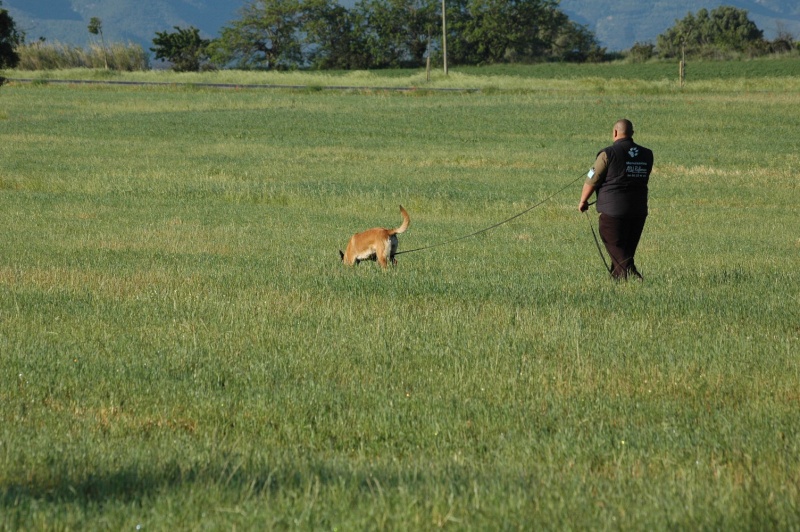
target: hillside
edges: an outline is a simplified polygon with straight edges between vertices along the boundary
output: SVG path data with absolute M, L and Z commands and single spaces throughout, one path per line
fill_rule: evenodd
M 169 30 L 174 26 L 196 26 L 208 37 L 216 36 L 220 28 L 237 17 L 237 12 L 246 0 L 102 0 L 3 0 L 3 4 L 31 41 L 43 37 L 47 40 L 85 46 L 93 37 L 86 31 L 90 17 L 102 18 L 105 38 L 111 41 L 136 42 L 148 50 L 157 31 Z M 626 50 L 636 42 L 654 42 L 657 36 L 687 14 L 703 7 L 710 9 L 723 5 L 731 5 L 748 11 L 752 20 L 764 31 L 767 38 L 773 38 L 779 30 L 790 33 L 800 39 L 800 4 L 794 0 L 739 0 L 717 1 L 676 0 L 647 3 L 636 0 L 561 0 L 561 9 L 577 22 L 584 24 L 594 31 L 602 45 L 611 50 Z M 341 0 L 344 5 L 352 6 L 356 0 Z
M 207 36 L 216 36 L 220 28 L 229 21 L 235 19 L 237 10 L 244 4 L 244 0 L 104 0 L 100 2 L 93 0 L 2 0 L 3 7 L 8 10 L 20 29 L 26 33 L 28 41 L 34 41 L 43 36 L 46 40 L 78 45 L 85 45 L 97 38 L 87 32 L 88 21 L 93 17 L 99 17 L 103 22 L 103 32 L 107 41 L 140 43 L 146 50 L 150 47 L 157 31 L 171 30 L 173 26 L 185 27 L 192 26 L 198 27 Z

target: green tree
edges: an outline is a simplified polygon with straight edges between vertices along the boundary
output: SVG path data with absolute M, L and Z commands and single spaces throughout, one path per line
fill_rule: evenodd
M 697 55 L 708 56 L 721 52 L 741 52 L 757 48 L 764 48 L 763 32 L 749 19 L 747 11 L 729 6 L 722 6 L 713 10 L 701 9 L 694 15 L 690 13 L 658 37 L 657 44 L 659 55 L 663 57 L 678 57 L 684 49 L 686 53 Z
M 105 68 L 107 71 L 109 67 L 107 55 L 102 28 L 102 20 L 97 17 L 92 17 L 88 26 L 88 30 L 91 34 L 100 36 Z
M 23 37 L 18 31 L 14 21 L 7 10 L 0 8 L 0 69 L 16 67 L 19 63 L 20 59 L 16 51 L 16 47 L 23 42 Z M 3 2 L 0 2 L 1 7 Z
M 364 43 L 358 39 L 354 30 L 354 14 L 334 0 L 307 0 L 302 10 L 302 31 L 305 36 L 305 47 L 307 60 L 312 67 L 320 69 L 342 69 L 365 68 L 369 66 Z
M 203 63 L 209 59 L 208 48 L 211 41 L 200 37 L 199 29 L 194 27 L 182 28 L 174 26 L 175 32 L 156 32 L 156 36 L 153 40 L 155 47 L 150 49 L 155 55 L 156 59 L 171 61 L 173 70 L 186 72 L 191 71 L 199 71 Z
M 301 28 L 303 14 L 301 0 L 250 0 L 240 11 L 241 17 L 222 29 L 220 38 L 211 46 L 212 61 L 220 65 L 233 64 L 240 68 L 282 69 L 289 68 L 302 64 L 303 60 Z
M 448 2 L 448 54 L 455 64 L 485 64 L 511 62 L 553 60 L 582 60 L 602 56 L 604 51 L 599 48 L 593 35 L 587 28 L 574 23 L 559 9 L 557 0 L 457 0 Z
M 439 0 L 362 0 L 355 5 L 356 17 L 355 40 L 363 46 L 371 66 L 379 68 L 404 66 L 411 67 L 423 65 L 430 37 L 439 24 Z
M 518 2 L 498 0 L 458 0 L 447 3 L 448 37 L 448 50 L 449 60 L 454 64 L 476 64 L 504 62 L 509 55 L 515 55 L 515 43 L 520 40 L 519 28 L 515 27 L 516 7 Z M 536 24 L 530 24 L 522 31 L 532 31 Z

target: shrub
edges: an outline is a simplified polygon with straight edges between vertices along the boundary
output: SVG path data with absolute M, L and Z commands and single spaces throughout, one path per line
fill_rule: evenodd
M 54 43 L 37 42 L 20 46 L 17 51 L 20 57 L 18 68 L 22 70 L 49 70 L 75 68 L 105 68 L 104 52 L 101 46 L 93 44 L 86 48 L 56 42 Z M 148 55 L 140 45 L 128 43 L 128 44 L 115 43 L 106 48 L 105 53 L 108 59 L 108 67 L 115 70 L 126 71 L 148 70 L 150 67 Z
M 631 61 L 635 63 L 648 61 L 655 56 L 655 45 L 651 43 L 642 43 L 636 42 L 631 48 L 628 53 L 628 56 Z

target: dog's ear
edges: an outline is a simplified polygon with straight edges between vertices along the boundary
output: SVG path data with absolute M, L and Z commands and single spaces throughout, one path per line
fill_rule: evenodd
M 344 259 L 344 253 L 340 250 L 339 249 L 340 259 L 342 262 Z

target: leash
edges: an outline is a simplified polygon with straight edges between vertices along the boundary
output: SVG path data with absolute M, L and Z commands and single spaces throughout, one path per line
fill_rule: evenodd
M 394 255 L 417 252 L 443 246 L 478 235 L 505 224 L 523 215 L 540 206 L 568 188 L 581 179 L 585 178 L 584 173 L 577 178 L 547 197 L 528 208 L 502 221 L 469 234 L 446 241 L 430 245 L 409 250 L 397 251 Z
M 606 260 L 605 256 L 600 245 L 599 240 L 595 231 L 594 227 L 588 214 L 588 210 L 583 212 L 584 213 L 591 230 L 598 252 L 601 257 L 607 272 L 611 275 L 613 271 Z M 597 202 L 592 202 L 587 205 L 588 207 Z

